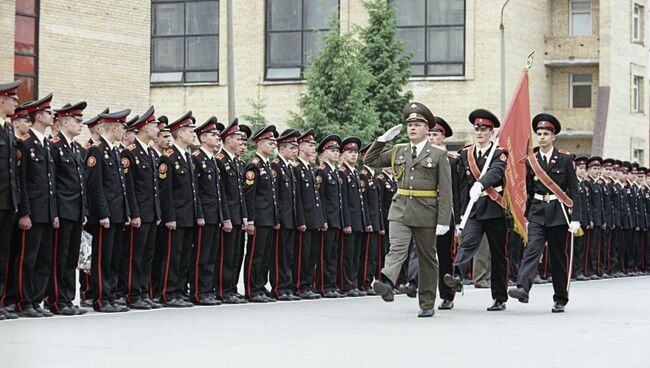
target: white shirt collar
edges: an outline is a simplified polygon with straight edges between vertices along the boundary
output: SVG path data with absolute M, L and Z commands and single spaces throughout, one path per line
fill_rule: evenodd
M 43 143 L 45 136 L 36 130 L 30 128 L 30 129 L 42 145 L 43 145 Z
M 61 134 L 64 138 L 67 144 L 71 147 L 72 147 L 74 140 L 74 139 L 68 137 L 65 133 L 61 132 Z
M 150 146 L 149 145 L 144 143 L 145 142 L 141 141 L 136 135 L 136 140 L 142 147 L 146 149 L 146 148 Z
M 298 159 L 302 162 L 304 166 L 308 167 L 310 166 L 308 162 L 302 158 L 298 156 Z
M 182 147 L 179 147 L 175 142 L 174 145 L 179 152 L 181 153 L 181 156 L 185 161 L 186 159 L 185 155 L 186 151 L 187 150 L 180 148 Z
M 288 167 L 289 165 L 289 161 L 285 159 L 282 155 L 278 154 L 277 157 L 279 157 L 282 162 Z
M 262 160 L 265 164 L 268 164 L 269 160 L 269 159 L 264 157 L 258 153 L 256 151 L 256 156 Z
M 546 158 L 546 162 L 549 163 L 550 163 L 551 158 L 553 154 L 553 150 L 552 148 L 549 152 L 545 153 L 544 153 L 540 150 L 539 152 L 542 159 Z
M 347 162 L 343 162 L 343 164 L 349 168 L 353 173 L 354 171 L 355 173 L 356 169 L 353 165 L 348 164 Z
M 366 165 L 364 165 L 364 168 L 370 172 L 371 176 L 373 176 L 374 178 L 375 172 L 371 167 L 370 167 Z
M 491 148 L 493 143 L 491 141 L 488 145 L 482 148 L 480 148 L 477 144 L 476 147 L 476 151 L 480 156 L 484 156 L 488 153 Z
M 234 160 L 235 156 L 235 155 L 230 152 L 224 147 L 223 149 L 222 147 L 222 152 L 223 152 L 232 160 Z
M 106 142 L 108 146 L 111 150 L 114 149 L 115 145 L 108 139 L 105 136 L 101 135 L 101 138 Z
M 202 151 L 207 155 L 209 159 L 213 159 L 214 156 L 213 153 L 207 150 L 202 147 L 200 147 L 201 151 Z
M 153 146 L 151 146 L 151 147 L 159 157 L 162 156 L 162 153 L 157 149 L 155 145 Z
M 326 160 L 322 161 L 325 162 L 330 168 L 330 169 L 335 171 L 336 170 L 336 166 L 335 165 L 330 163 L 330 162 Z
M 427 143 L 427 139 L 424 139 L 423 141 L 415 145 L 416 149 L 416 157 L 419 156 L 422 151 L 426 145 Z M 412 153 L 412 147 L 414 146 L 411 142 L 410 146 L 410 150 Z

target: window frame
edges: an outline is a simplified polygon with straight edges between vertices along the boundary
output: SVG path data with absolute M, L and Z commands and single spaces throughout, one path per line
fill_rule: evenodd
M 643 42 L 643 16 L 644 8 L 641 4 L 633 3 L 632 16 L 632 42 L 642 44 Z
M 34 50 L 33 54 L 28 52 L 16 51 L 15 44 L 13 45 L 14 49 L 14 64 L 16 61 L 16 56 L 32 57 L 34 60 L 34 75 L 22 73 L 16 73 L 14 68 L 14 77 L 16 80 L 20 79 L 24 80 L 29 79 L 33 80 L 33 96 L 22 96 L 19 91 L 19 103 L 37 99 L 39 95 L 38 85 L 39 87 L 39 55 L 40 21 L 40 0 L 34 0 L 34 13 L 32 14 L 16 10 L 14 13 L 14 17 L 19 17 L 17 16 L 32 18 L 34 19 Z
M 323 32 L 333 31 L 333 29 L 325 28 L 305 28 L 305 23 L 306 19 L 305 12 L 305 0 L 301 0 L 301 27 L 299 30 L 295 29 L 287 30 L 270 30 L 271 22 L 271 9 L 270 2 L 274 0 L 264 0 L 264 15 L 265 19 L 264 32 L 264 81 L 273 83 L 278 82 L 300 82 L 305 80 L 305 71 L 308 64 L 306 59 L 304 42 L 306 33 Z M 301 64 L 293 66 L 275 67 L 270 66 L 270 35 L 282 33 L 299 33 L 300 33 Z M 268 73 L 270 68 L 277 69 L 285 69 L 300 68 L 300 72 L 298 77 L 269 78 Z M 337 0 L 337 6 L 336 10 L 339 23 L 341 18 L 341 0 Z M 336 32 L 340 31 L 340 25 Z
M 569 0 L 569 36 L 573 37 L 588 36 L 593 35 L 593 2 L 590 0 Z M 589 14 L 589 31 L 587 34 L 573 35 L 573 18 L 574 14 Z M 573 4 L 580 2 L 588 2 L 590 6 L 589 7 L 589 11 L 582 10 L 574 11 L 573 8 Z
M 569 73 L 569 105 L 571 109 L 580 109 L 593 108 L 592 93 L 593 95 L 593 73 L 583 72 L 585 73 Z M 590 86 L 590 92 L 589 107 L 574 107 L 574 86 Z M 574 75 L 591 75 L 591 82 L 574 82 Z
M 220 23 L 221 13 L 220 8 L 222 0 L 151 0 L 151 23 L 150 46 L 150 76 L 149 81 L 150 85 L 168 85 L 172 84 L 176 85 L 195 84 L 218 84 L 221 76 L 220 69 L 220 48 L 221 36 L 220 31 L 221 21 Z M 217 2 L 217 26 L 216 33 L 187 34 L 187 3 L 197 3 L 199 2 Z M 187 39 L 198 37 L 217 37 L 217 42 L 216 49 L 217 53 L 216 64 L 216 68 L 208 68 L 200 69 L 187 67 Z M 154 65 L 154 39 L 164 39 L 183 38 L 183 65 L 182 70 L 155 70 Z M 169 35 L 155 36 L 153 31 L 155 24 L 155 6 L 159 4 L 183 4 L 183 35 Z M 204 81 L 186 81 L 187 73 L 199 73 L 201 72 L 216 72 L 217 76 L 216 80 Z M 182 73 L 181 81 L 152 81 L 153 74 L 165 74 L 167 73 Z
M 642 99 L 643 89 L 643 76 L 633 75 L 632 78 L 632 96 L 631 111 L 634 113 L 639 113 L 643 112 L 643 103 Z
M 395 26 L 398 34 L 400 29 L 413 29 L 424 28 L 424 50 L 422 50 L 424 54 L 424 62 L 417 62 L 409 61 L 409 66 L 419 65 L 423 66 L 424 74 L 420 75 L 411 75 L 411 79 L 432 79 L 454 77 L 465 77 L 467 72 L 466 68 L 467 58 L 467 0 L 463 0 L 463 24 L 428 25 L 428 12 L 429 0 L 424 0 L 424 25 Z M 463 31 L 463 35 L 462 37 L 463 43 L 462 47 L 463 51 L 462 62 L 432 62 L 428 61 L 429 42 L 429 29 L 452 29 L 457 27 L 462 27 Z M 432 65 L 462 65 L 462 72 L 459 74 L 429 74 L 429 67 Z M 388 0 L 390 3 L 395 4 L 395 0 Z

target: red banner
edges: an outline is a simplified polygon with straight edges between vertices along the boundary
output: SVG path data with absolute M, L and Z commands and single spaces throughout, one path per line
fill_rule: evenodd
M 531 141 L 532 137 L 532 129 L 530 123 L 530 104 L 528 84 L 529 84 L 528 72 L 524 69 L 522 76 L 498 134 L 499 145 L 505 147 L 509 153 L 505 172 L 506 178 L 505 195 L 510 212 L 513 217 L 515 231 L 520 234 L 526 244 L 527 240 L 525 212 L 527 200 L 526 181 L 526 170 L 525 159 L 532 151 Z

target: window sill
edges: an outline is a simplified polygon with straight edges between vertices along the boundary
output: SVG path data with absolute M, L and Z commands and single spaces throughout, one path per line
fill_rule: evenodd
M 409 78 L 410 83 L 411 82 L 430 81 L 465 81 L 469 79 L 465 76 L 441 76 L 437 77 L 413 77 Z
M 642 46 L 645 46 L 643 41 L 639 40 L 633 40 L 632 43 L 635 44 Z
M 260 83 L 260 85 L 265 85 L 269 86 L 276 85 L 302 85 L 306 84 L 306 82 L 303 78 L 303 80 L 265 80 Z
M 171 87 L 193 87 L 214 86 L 218 86 L 222 85 L 218 82 L 199 82 L 195 83 L 150 83 L 150 87 L 152 88 Z

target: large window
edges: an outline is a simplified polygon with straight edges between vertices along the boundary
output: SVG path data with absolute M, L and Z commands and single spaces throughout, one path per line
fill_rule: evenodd
M 644 7 L 638 4 L 634 4 L 633 9 L 632 35 L 633 42 L 639 43 L 643 43 L 643 18 L 644 11 L 643 11 Z
M 643 78 L 639 76 L 633 76 L 632 91 L 632 112 L 643 112 Z
M 206 1 L 180 0 L 152 0 L 151 83 L 183 83 L 206 82 L 218 82 L 219 72 L 219 1 L 215 0 Z
M 570 35 L 574 36 L 591 35 L 592 31 L 591 26 L 591 1 L 586 1 L 570 0 Z
M 16 0 L 14 58 L 14 78 L 24 80 L 19 88 L 18 93 L 20 103 L 31 100 L 36 99 L 38 95 L 38 52 L 39 4 L 39 0 Z
M 404 52 L 412 52 L 413 56 L 411 60 L 412 75 L 421 77 L 434 76 L 464 76 L 465 63 L 465 0 L 392 0 L 397 7 L 396 22 L 398 29 L 398 37 L 406 43 Z
M 317 57 L 322 47 L 321 37 L 316 33 L 329 31 L 328 22 L 332 16 L 338 16 L 339 0 L 266 0 L 266 71 L 265 80 L 298 80 L 303 78 L 304 70 L 308 63 L 311 56 Z
M 591 98 L 592 92 L 592 74 L 570 74 L 570 89 L 571 93 L 570 99 L 572 108 L 591 108 L 592 104 Z

